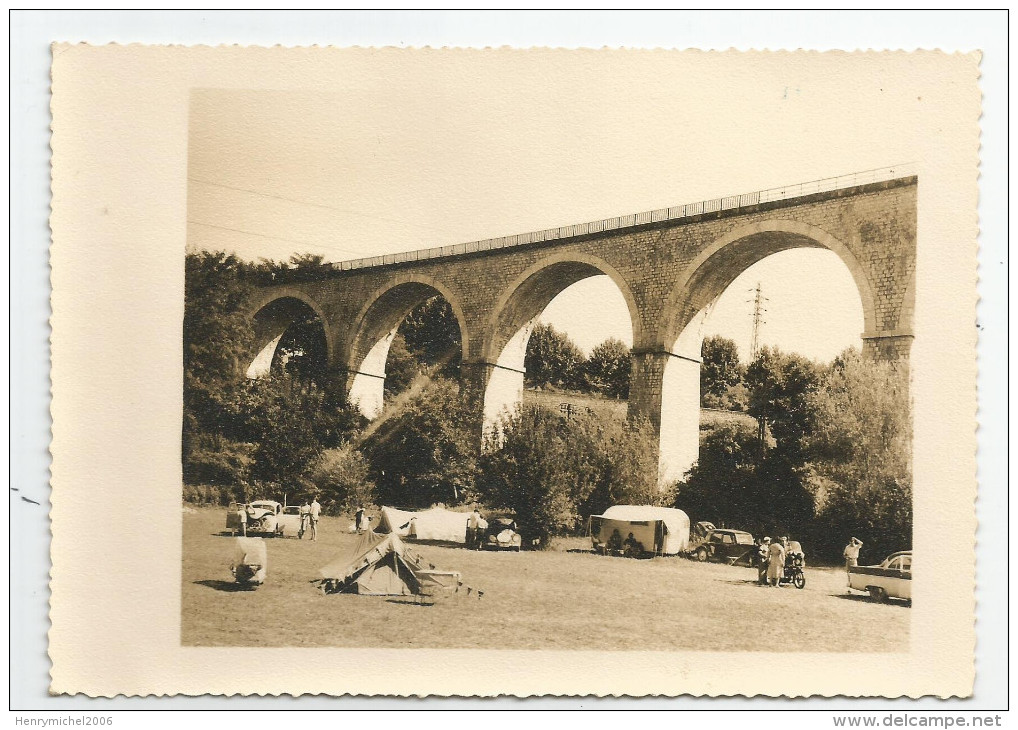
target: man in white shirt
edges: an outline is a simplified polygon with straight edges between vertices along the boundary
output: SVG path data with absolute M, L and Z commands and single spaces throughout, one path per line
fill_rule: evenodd
M 846 570 L 857 565 L 860 551 L 863 544 L 858 538 L 852 537 L 849 543 L 842 552 L 846 562 Z
M 313 497 L 310 507 L 309 519 L 312 542 L 317 540 L 317 525 L 321 511 L 321 507 L 316 497 Z
M 475 507 L 468 519 L 467 540 L 467 547 L 474 550 L 478 545 L 479 539 L 479 529 L 481 518 L 480 514 L 477 508 Z

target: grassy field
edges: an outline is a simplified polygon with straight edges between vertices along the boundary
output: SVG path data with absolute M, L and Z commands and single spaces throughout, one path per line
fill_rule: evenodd
M 620 419 L 626 419 L 628 402 L 624 400 L 616 400 L 589 395 L 560 392 L 524 390 L 523 403 L 529 405 L 539 405 L 558 412 L 562 404 L 569 404 L 578 409 L 589 408 L 600 416 L 610 416 Z M 746 413 L 708 409 L 700 409 L 700 425 L 713 425 L 726 422 L 741 422 L 755 428 L 757 422 Z
M 223 646 L 556 649 L 580 650 L 829 651 L 895 652 L 908 650 L 910 609 L 901 604 L 873 604 L 866 597 L 846 595 L 843 571 L 807 568 L 806 589 L 757 587 L 755 570 L 672 558 L 633 560 L 593 555 L 585 539 L 562 540 L 555 550 L 537 553 L 480 553 L 458 548 L 418 545 L 412 547 L 441 569 L 461 570 L 464 584 L 484 592 L 482 599 L 465 591 L 424 604 L 411 597 L 374 597 L 351 595 L 323 595 L 313 584 L 321 567 L 357 538 L 345 532 L 351 519 L 323 518 L 318 542 L 288 538 L 268 539 L 268 581 L 255 591 L 236 591 L 228 568 L 234 540 L 224 535 L 225 509 L 189 508 L 183 513 L 182 645 Z

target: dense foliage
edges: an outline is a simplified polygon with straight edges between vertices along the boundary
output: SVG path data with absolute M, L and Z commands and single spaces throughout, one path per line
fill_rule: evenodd
M 582 387 L 583 381 L 582 367 L 584 362 L 583 352 L 565 334 L 558 331 L 550 324 L 539 323 L 534 326 L 527 344 L 524 367 L 526 372 L 525 381 L 528 387 L 546 388 L 550 386 L 560 388 L 577 389 Z
M 694 517 L 770 535 L 791 534 L 800 538 L 822 559 L 836 561 L 851 535 L 864 541 L 864 559 L 878 560 L 891 552 L 912 546 L 911 434 L 907 366 L 864 359 L 856 350 L 848 350 L 826 367 L 799 357 L 765 347 L 746 371 L 750 413 L 759 421 L 755 432 L 731 423 L 702 432 L 699 460 L 679 487 L 675 503 Z
M 567 419 L 554 412 L 535 406 L 520 409 L 503 420 L 493 441 L 481 458 L 478 473 L 478 489 L 483 500 L 492 507 L 513 512 L 522 532 L 539 547 L 547 547 L 551 535 L 584 526 L 586 516 L 600 513 L 610 505 L 621 503 L 653 503 L 659 500 L 656 444 L 646 424 L 629 424 L 613 419 L 606 420 L 587 415 Z
M 911 545 L 913 506 L 911 467 L 911 427 L 907 369 L 894 363 L 866 361 L 857 351 L 851 350 L 839 357 L 822 375 L 822 385 L 810 396 L 808 405 L 815 414 L 815 427 L 806 439 L 804 446 L 814 480 L 819 521 L 830 529 L 816 534 L 816 539 L 824 549 L 834 553 L 839 548 L 847 532 L 865 541 L 864 555 L 876 559 L 885 554 Z
M 364 455 L 349 444 L 339 447 L 325 450 L 315 465 L 310 480 L 318 493 L 324 512 L 335 514 L 356 510 L 361 505 L 374 504 L 377 500 L 376 487 L 370 476 L 370 466 Z
M 584 364 L 584 376 L 588 389 L 610 398 L 628 399 L 631 374 L 630 348 L 617 338 L 610 338 L 595 347 Z
M 409 507 L 426 507 L 436 503 L 458 503 L 472 498 L 479 433 L 454 381 L 436 377 L 427 386 L 402 402 L 398 411 L 382 415 L 362 447 L 371 465 L 372 478 L 378 486 L 378 496 L 383 503 Z
M 221 499 L 256 497 L 259 492 L 292 494 L 309 488 L 308 475 L 325 449 L 334 448 L 350 438 L 362 424 L 362 417 L 324 388 L 320 380 L 324 372 L 324 355 L 320 323 L 299 319 L 284 334 L 278 347 L 277 364 L 269 378 L 249 381 L 243 374 L 257 347 L 245 307 L 254 281 L 280 266 L 267 261 L 257 265 L 246 264 L 231 254 L 202 252 L 188 255 L 185 260 L 184 373 L 182 448 L 183 475 L 186 483 L 216 486 Z
M 719 336 L 704 337 L 701 350 L 700 385 L 702 407 L 726 410 L 744 410 L 746 403 L 746 390 L 743 384 L 744 370 L 739 357 L 737 345 L 733 340 Z
M 412 508 L 480 501 L 488 508 L 513 512 L 528 541 L 547 547 L 551 535 L 572 530 L 613 504 L 669 502 L 687 511 L 691 518 L 748 529 L 757 534 L 789 534 L 802 540 L 815 556 L 835 561 L 850 535 L 864 540 L 863 560 L 875 560 L 912 544 L 911 430 L 907 364 L 874 362 L 849 349 L 829 365 L 767 347 L 745 368 L 732 341 L 717 337 L 704 339 L 700 389 L 703 405 L 745 411 L 757 421 L 756 429 L 734 419 L 701 429 L 700 458 L 682 482 L 663 492 L 658 482 L 656 440 L 649 424 L 585 415 L 569 417 L 533 406 L 508 414 L 482 453 L 479 417 L 466 403 L 455 378 L 462 349 L 458 323 L 447 301 L 435 296 L 414 309 L 401 324 L 388 352 L 386 410 L 369 425 L 329 378 L 322 323 L 309 311 L 294 311 L 266 376 L 254 381 L 244 375 L 259 345 L 245 309 L 255 283 L 313 277 L 321 271 L 321 257 L 300 254 L 285 262 L 246 263 L 231 255 L 205 252 L 187 255 L 183 331 L 184 398 L 182 455 L 186 497 L 206 501 L 317 493 L 326 511 L 338 512 L 366 502 Z M 586 358 L 566 335 L 540 323 L 534 328 L 526 353 L 526 383 L 532 387 L 572 389 L 626 399 L 630 380 L 630 349 L 617 339 L 606 340 Z

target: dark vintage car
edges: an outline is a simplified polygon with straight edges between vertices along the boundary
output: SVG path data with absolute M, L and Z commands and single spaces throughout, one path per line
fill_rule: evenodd
M 718 562 L 724 562 L 733 565 L 745 565 L 750 566 L 755 564 L 758 547 L 752 534 L 743 531 L 730 529 L 714 529 L 709 531 L 704 540 L 693 552 L 694 557 L 701 562 L 713 561 Z
M 515 521 L 510 518 L 495 518 L 490 521 L 481 538 L 479 548 L 484 549 L 521 551 L 522 539 L 517 530 Z

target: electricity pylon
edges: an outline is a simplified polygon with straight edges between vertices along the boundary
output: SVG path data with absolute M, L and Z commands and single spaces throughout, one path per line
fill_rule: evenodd
M 765 323 L 763 316 L 767 311 L 763 305 L 769 300 L 762 295 L 762 287 L 759 281 L 755 289 L 750 291 L 755 293 L 753 304 L 753 324 L 751 344 L 751 359 L 755 359 L 759 352 L 759 334 L 761 325 Z

